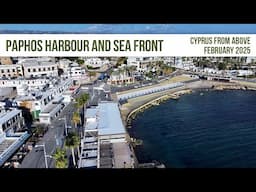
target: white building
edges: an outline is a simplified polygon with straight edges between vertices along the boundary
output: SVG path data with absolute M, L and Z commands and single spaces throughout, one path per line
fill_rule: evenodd
M 219 72 L 219 70 L 211 68 L 206 68 L 208 67 L 204 68 L 203 68 L 202 72 L 209 74 L 218 74 Z
M 22 66 L 17 64 L 12 64 L 8 65 L 0 65 L 0 78 L 12 78 L 19 77 L 23 76 Z
M 62 93 L 63 101 L 63 103 L 69 103 L 73 101 L 75 95 L 79 92 L 80 86 L 70 86 L 67 90 Z
M 85 135 L 81 142 L 81 155 L 79 161 L 79 168 L 87 168 L 91 167 L 98 168 L 122 168 L 124 165 L 124 161 L 127 165 L 127 167 L 131 168 L 135 165 L 133 159 L 131 155 L 132 153 L 129 144 L 128 139 L 128 135 L 122 122 L 119 109 L 117 103 L 111 102 L 102 102 L 95 108 L 91 108 L 87 109 L 85 117 L 86 122 L 85 127 Z
M 6 132 L 7 135 L 10 135 L 24 127 L 24 120 L 22 115 L 22 111 L 18 109 L 14 108 L 15 109 L 7 109 L 1 108 L 0 111 L 0 131 L 3 131 Z M 1 132 L 0 133 L 1 135 Z
M 33 62 L 37 61 L 38 62 L 55 62 L 55 58 L 53 57 L 18 57 L 17 60 L 18 60 L 18 64 L 22 64 L 28 62 Z
M 18 104 L 18 106 L 22 106 L 28 108 L 32 114 L 33 118 L 36 119 L 40 119 L 40 115 L 40 113 L 44 113 L 44 115 L 41 115 L 42 117 L 46 114 L 49 114 L 50 117 L 54 117 L 55 114 L 62 110 L 62 106 L 56 105 L 54 103 L 58 103 L 58 104 L 62 103 L 63 100 L 59 102 L 57 102 L 56 99 L 59 101 L 60 99 L 64 99 L 62 95 L 65 91 L 69 89 L 69 88 L 72 84 L 72 80 L 70 79 L 66 79 L 52 84 L 44 91 L 41 89 L 37 89 L 29 91 L 26 92 L 26 95 L 17 97 L 16 100 Z M 56 113 L 55 112 L 51 112 L 52 110 L 54 111 L 56 107 L 57 108 L 58 108 Z M 44 123 L 45 121 L 46 120 L 42 119 L 41 119 Z M 61 95 L 62 98 L 60 98 Z
M 98 132 L 99 139 L 102 141 L 107 141 L 112 143 L 115 142 L 124 142 L 127 136 L 125 128 L 123 125 L 121 118 L 120 113 L 118 106 L 118 104 L 113 102 L 102 102 L 95 108 L 89 108 L 87 109 L 85 117 L 86 121 L 86 125 L 85 130 L 97 130 Z
M 252 70 L 231 70 L 230 73 L 239 77 L 248 76 L 255 74 Z
M 75 80 L 81 79 L 82 78 L 86 76 L 85 69 L 83 69 L 83 68 L 79 66 L 80 65 L 76 63 L 72 63 L 70 66 L 69 71 L 70 77 Z
M 51 103 L 47 105 L 44 109 L 44 110 L 41 111 L 39 115 L 39 119 L 40 123 L 49 124 L 51 124 L 52 121 L 58 117 L 65 106 L 63 103 L 59 102 L 55 104 L 56 103 L 52 102 Z
M 256 57 L 247 57 L 246 60 L 247 65 L 249 63 L 255 63 L 256 61 Z
M 100 68 L 104 65 L 109 65 L 110 63 L 111 62 L 107 59 L 103 59 L 96 57 L 89 57 L 91 58 L 87 58 L 85 59 L 85 63 L 88 67 L 89 66 L 93 68 Z
M 147 72 L 150 68 L 150 66 L 154 63 L 161 61 L 163 61 L 165 60 L 161 57 L 128 57 L 127 62 L 127 66 L 136 66 L 136 68 L 137 72 L 141 72 L 142 73 Z
M 25 78 L 38 77 L 48 77 L 52 76 L 54 77 L 58 76 L 58 64 L 54 62 L 38 62 L 37 60 L 33 61 L 33 60 L 31 61 L 26 61 L 26 63 L 22 63 L 24 71 L 24 76 Z
M 27 86 L 32 88 L 33 87 L 37 87 L 39 88 L 44 86 L 49 83 L 50 83 L 50 80 L 48 79 L 13 79 L 9 80 L 0 80 L 0 87 L 17 87 L 15 88 L 21 87 L 25 85 L 27 85 Z
M 117 85 L 130 84 L 135 82 L 135 78 L 130 76 L 127 76 L 129 75 L 125 72 L 123 72 L 113 71 L 111 75 L 107 82 L 109 84 L 113 85 Z
M 25 141 L 29 136 L 30 135 L 26 132 L 16 132 L 18 131 L 22 128 L 24 127 L 24 120 L 22 116 L 22 111 L 17 109 L 7 109 L 1 108 L 0 111 L 0 165 L 1 167 L 4 163 L 4 162 L 8 160 L 13 154 Z
M 63 70 L 63 76 L 68 77 L 70 77 L 70 66 L 72 63 L 73 62 L 67 59 L 60 59 L 58 63 L 58 67 Z

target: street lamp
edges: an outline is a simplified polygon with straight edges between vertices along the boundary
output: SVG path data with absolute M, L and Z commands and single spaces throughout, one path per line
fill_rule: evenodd
M 65 136 L 69 135 L 68 134 L 67 127 L 67 122 L 66 117 L 62 117 L 64 118 L 59 118 L 59 120 L 64 120 L 65 124 L 64 127 L 65 125 Z
M 45 166 L 47 169 L 48 167 L 47 157 L 50 155 L 46 155 L 45 144 L 44 142 L 42 145 L 35 145 L 35 148 L 42 147 L 43 147 L 44 152 Z

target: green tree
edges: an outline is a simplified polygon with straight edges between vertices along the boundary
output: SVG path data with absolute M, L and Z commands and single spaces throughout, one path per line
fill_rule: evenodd
M 116 65 L 116 67 L 118 67 L 122 65 L 123 64 L 127 64 L 127 57 L 121 57 L 119 58 L 118 59 Z
M 37 125 L 34 131 L 34 135 L 37 137 L 42 137 L 45 133 L 47 131 L 45 127 L 42 125 Z
M 89 71 L 89 77 L 91 81 L 91 77 L 95 77 L 96 76 L 96 72 L 94 71 Z
M 172 73 L 173 72 L 173 68 L 169 66 L 163 66 L 162 69 L 163 75 L 168 75 Z
M 80 66 L 84 64 L 84 60 L 80 59 L 77 59 L 76 61 Z
M 55 160 L 55 167 L 58 168 L 67 168 L 68 163 L 67 162 L 66 155 L 66 151 L 64 149 L 58 148 L 57 147 L 55 154 L 54 153 L 53 157 Z
M 76 111 L 73 113 L 72 120 L 72 121 L 75 125 L 76 128 L 77 126 L 77 124 L 81 122 L 80 115 L 78 111 Z
M 80 95 L 80 96 L 76 98 L 76 102 L 77 102 L 76 104 L 80 111 L 81 107 L 82 109 L 82 126 L 84 123 L 84 117 L 85 105 L 89 99 L 89 95 L 88 93 L 84 93 Z
M 137 67 L 135 66 L 130 66 L 128 67 L 127 68 L 127 69 L 129 76 L 133 76 L 133 74 L 137 69 Z
M 72 132 L 71 133 L 70 132 L 66 138 L 65 142 L 65 146 L 69 148 L 70 149 L 71 149 L 73 161 L 73 165 L 76 166 L 76 161 L 75 159 L 74 148 L 78 147 L 76 148 L 78 148 L 78 152 L 79 154 L 79 149 L 80 141 L 79 137 L 76 133 Z
M 218 65 L 218 69 L 221 70 L 225 70 L 227 66 L 227 64 L 225 63 L 219 63 Z

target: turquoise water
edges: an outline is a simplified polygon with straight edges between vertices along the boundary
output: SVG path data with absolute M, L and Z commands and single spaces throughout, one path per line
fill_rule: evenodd
M 168 167 L 189 167 L 187 168 L 202 167 L 212 168 L 219 167 L 256 167 L 256 92 L 250 91 L 205 91 L 203 95 L 200 95 L 201 92 L 195 92 L 189 95 L 184 95 L 178 100 L 169 100 L 162 104 L 149 109 L 138 115 L 136 119 L 132 122 L 132 128 L 128 130 L 133 137 L 143 140 L 143 145 L 136 148 L 136 155 L 140 163 L 157 160 L 163 163 Z

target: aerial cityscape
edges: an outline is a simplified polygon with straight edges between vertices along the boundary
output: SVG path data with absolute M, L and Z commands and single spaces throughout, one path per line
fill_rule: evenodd
M 5 168 L 148 168 L 155 168 L 172 167 L 160 156 L 152 158 L 142 158 L 141 155 L 151 143 L 140 133 L 136 134 L 136 130 L 141 132 L 143 126 L 149 130 L 153 123 L 147 123 L 142 114 L 154 113 L 153 109 L 169 104 L 176 105 L 181 100 L 198 93 L 196 97 L 201 99 L 207 97 L 207 93 L 211 91 L 218 92 L 226 90 L 256 91 L 256 57 L 250 57 L 0 57 L 0 101 L 1 106 L 0 113 L 0 167 Z M 141 117 L 145 124 L 137 123 Z M 157 131 L 150 137 L 156 137 Z M 161 136 L 169 135 L 166 131 Z M 182 117 L 184 123 L 189 122 Z M 169 144 L 166 148 L 173 148 Z M 191 126 L 194 122 L 190 120 Z

